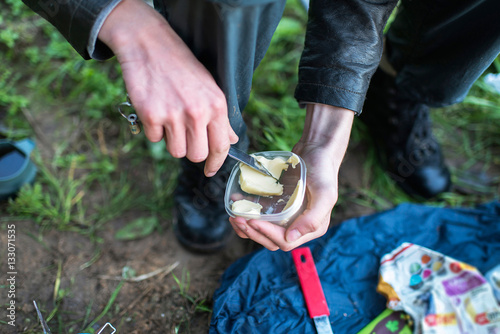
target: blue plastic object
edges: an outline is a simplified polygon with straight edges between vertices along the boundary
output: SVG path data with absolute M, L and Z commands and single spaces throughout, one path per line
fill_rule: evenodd
M 500 262 L 500 202 L 496 201 L 476 208 L 440 208 L 414 204 L 402 204 L 391 210 L 372 215 L 349 220 L 332 229 L 323 237 L 306 244 L 311 250 L 330 311 L 329 319 L 335 334 L 352 334 L 358 332 L 385 309 L 385 298 L 376 292 L 380 258 L 404 242 L 411 242 L 434 250 L 474 266 L 484 273 Z M 230 266 L 223 275 L 220 287 L 215 293 L 210 333 L 241 333 L 315 333 L 314 323 L 309 317 L 291 255 L 283 251 L 271 252 L 263 249 L 243 257 Z
M 16 194 L 24 184 L 33 182 L 36 175 L 37 169 L 33 162 L 30 159 L 30 155 L 36 144 L 30 139 L 25 139 L 20 141 L 0 140 L 0 200 L 4 200 Z

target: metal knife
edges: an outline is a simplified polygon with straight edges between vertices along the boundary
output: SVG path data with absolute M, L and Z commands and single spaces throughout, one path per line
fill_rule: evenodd
M 231 146 L 228 153 L 228 156 L 254 169 L 255 170 L 272 177 L 277 180 L 277 178 L 272 175 L 262 164 L 253 157 L 250 155 L 242 151 Z
M 292 250 L 292 256 L 297 272 L 309 315 L 314 321 L 317 333 L 320 334 L 333 334 L 329 318 L 330 313 L 328 307 L 320 281 L 317 272 L 311 252 L 309 247 L 303 247 Z

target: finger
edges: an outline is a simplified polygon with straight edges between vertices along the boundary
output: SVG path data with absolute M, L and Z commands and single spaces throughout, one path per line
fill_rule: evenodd
M 185 157 L 187 153 L 186 130 L 184 126 L 178 122 L 173 121 L 164 125 L 165 131 L 165 136 L 167 149 L 174 158 L 180 158 Z
M 145 135 L 151 142 L 158 142 L 162 140 L 164 136 L 164 130 L 163 126 L 159 125 L 151 125 L 146 123 L 142 123 Z
M 205 175 L 209 177 L 214 175 L 220 168 L 223 164 L 227 156 L 229 150 L 230 144 L 230 140 L 228 132 L 227 133 L 228 128 L 222 129 L 218 129 L 217 125 L 213 122 L 208 125 L 209 153 L 205 163 Z M 229 128 L 231 131 L 233 130 Z
M 239 137 L 238 136 L 229 124 L 229 136 L 230 144 L 235 144 L 239 141 Z
M 187 142 L 187 150 L 186 157 L 191 161 L 196 163 L 204 161 L 207 157 L 209 152 L 208 141 L 208 137 L 207 130 L 205 122 L 199 122 L 193 121 L 188 128 L 186 136 Z
M 152 106 L 145 104 L 137 104 L 136 111 L 140 120 L 142 126 L 144 130 L 145 136 L 152 142 L 159 142 L 164 136 L 164 127 L 162 122 L 157 121 L 157 119 L 153 116 L 153 112 L 150 110 L 157 110 Z
M 286 240 L 291 243 L 307 235 L 307 241 L 325 234 L 329 224 L 332 209 L 336 201 L 336 192 L 332 193 L 329 191 L 315 190 L 315 196 L 311 196 L 308 199 L 308 206 L 304 212 L 287 228 L 286 235 Z
M 229 220 L 235 232 L 239 237 L 244 239 L 248 239 L 248 237 L 244 232 L 242 229 L 243 228 L 244 230 L 244 227 L 240 228 L 233 220 L 231 217 Z
M 294 227 L 290 226 L 291 229 L 287 230 L 286 235 L 287 245 L 293 248 L 292 249 L 312 240 L 322 236 L 327 232 L 329 226 L 330 220 L 330 215 L 326 215 L 323 219 L 317 220 L 313 220 L 317 226 L 314 231 L 300 235 L 299 238 L 294 241 L 289 236 L 289 231 L 293 231 Z M 302 225 L 304 220 L 310 219 L 308 213 L 310 212 L 305 212 L 305 214 L 300 216 L 297 225 Z
M 267 238 L 272 244 L 276 245 L 280 249 L 284 251 L 289 251 L 297 247 L 305 242 L 305 238 L 301 238 L 294 242 L 290 242 L 286 241 L 285 237 L 286 229 L 283 227 L 272 223 L 267 221 L 254 220 L 250 220 L 249 225 L 256 231 Z
M 237 217 L 233 220 L 239 228 L 243 230 L 248 237 L 252 240 L 260 244 L 269 250 L 274 251 L 278 250 L 279 246 L 277 245 L 266 236 L 261 233 L 253 228 L 255 224 L 254 220 L 247 221 L 241 217 Z M 284 229 L 282 233 L 284 235 Z

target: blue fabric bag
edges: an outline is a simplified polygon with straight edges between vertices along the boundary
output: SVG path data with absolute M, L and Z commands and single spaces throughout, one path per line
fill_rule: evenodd
M 385 298 L 376 292 L 380 258 L 404 242 L 414 243 L 426 247 L 474 266 L 483 274 L 500 262 L 500 202 L 496 201 L 472 209 L 442 208 L 413 204 L 402 204 L 390 210 L 372 215 L 348 220 L 330 230 L 322 237 L 306 244 L 311 249 L 330 312 L 330 323 L 335 334 L 349 333 L 353 334 L 358 332 L 386 308 Z M 221 279 L 221 284 L 214 296 L 214 305 L 209 333 L 236 333 L 240 334 L 255 333 L 316 333 L 313 321 L 309 317 L 291 255 L 282 251 L 273 252 L 263 249 L 239 259 L 228 268 Z

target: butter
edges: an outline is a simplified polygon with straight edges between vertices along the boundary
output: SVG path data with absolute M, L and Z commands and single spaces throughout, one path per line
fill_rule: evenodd
M 291 163 L 293 168 L 295 168 L 297 164 L 301 163 L 300 162 L 299 157 L 295 154 L 293 154 L 287 161 L 287 163 Z
M 271 160 L 268 159 L 262 156 L 255 156 L 254 158 L 259 162 L 277 179 L 279 179 L 283 170 L 287 170 L 288 166 L 287 161 L 280 157 L 275 158 Z
M 230 178 L 231 184 L 231 193 L 226 195 L 226 203 L 228 211 L 232 217 L 239 216 L 248 219 L 263 219 L 282 226 L 286 226 L 291 219 L 295 219 L 300 209 L 304 207 L 303 198 L 305 187 L 306 165 L 302 166 L 303 162 L 300 157 L 294 154 L 283 156 L 278 155 L 274 157 L 259 155 L 257 154 L 252 156 L 268 170 L 273 177 L 267 175 L 256 170 L 244 164 L 240 163 L 235 171 L 239 172 L 238 181 L 234 179 L 233 173 Z M 239 181 L 239 185 L 234 183 Z
M 262 205 L 259 204 L 248 200 L 242 199 L 244 200 L 240 200 L 236 201 L 232 204 L 232 208 L 231 208 L 234 213 L 245 215 L 245 214 L 249 214 L 260 215 L 262 209 Z
M 282 195 L 284 186 L 276 181 L 281 175 L 282 171 L 288 168 L 287 162 L 283 159 L 278 157 L 272 160 L 267 159 L 261 156 L 258 156 L 254 158 L 265 166 L 276 179 L 272 177 L 259 172 L 245 165 L 240 163 L 240 175 L 239 182 L 242 190 L 250 194 L 265 196 Z
M 283 209 L 283 211 L 287 210 L 288 208 L 292 206 L 297 198 L 298 194 L 301 192 L 303 184 L 302 180 L 299 180 L 295 189 L 287 203 Z

